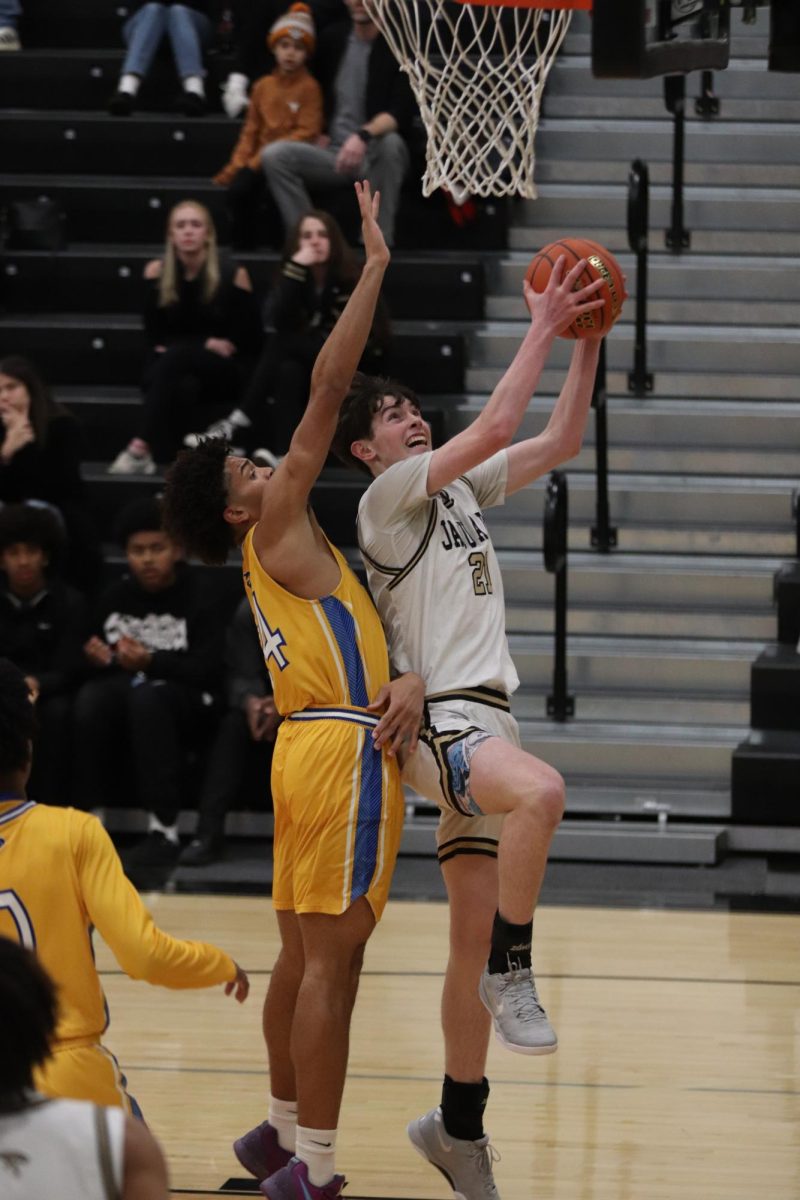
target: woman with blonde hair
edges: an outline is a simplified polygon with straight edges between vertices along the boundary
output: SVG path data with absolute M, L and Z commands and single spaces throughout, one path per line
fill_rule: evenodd
M 199 418 L 207 420 L 236 403 L 263 341 L 263 331 L 247 270 L 219 255 L 214 224 L 208 209 L 192 199 L 178 203 L 169 214 L 164 256 L 148 263 L 144 271 L 145 288 L 144 329 L 149 349 L 143 380 L 144 409 L 137 434 L 108 467 L 110 473 L 154 474 L 158 462 L 170 462 L 188 428 L 197 428 Z

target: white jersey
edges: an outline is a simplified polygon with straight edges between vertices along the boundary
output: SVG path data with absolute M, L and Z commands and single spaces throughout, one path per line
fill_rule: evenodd
M 125 1125 L 125 1114 L 121 1108 L 103 1109 L 85 1101 L 67 1100 L 48 1100 L 38 1096 L 21 1112 L 0 1115 L 0 1197 L 4 1200 L 44 1200 L 49 1196 L 61 1200 L 112 1200 L 122 1193 Z
M 503 450 L 432 497 L 427 496 L 427 479 L 432 451 L 397 463 L 373 481 L 360 501 L 358 516 L 359 542 L 372 594 L 384 626 L 393 667 L 399 672 L 414 671 L 424 679 L 427 695 L 480 686 L 492 687 L 511 695 L 520 684 L 507 644 L 503 587 L 498 562 L 481 510 L 504 502 L 507 473 L 507 454 Z

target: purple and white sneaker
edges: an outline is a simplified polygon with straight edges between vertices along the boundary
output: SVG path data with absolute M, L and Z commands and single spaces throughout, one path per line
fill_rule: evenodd
M 238 1160 L 244 1168 L 258 1180 L 263 1180 L 286 1166 L 293 1157 L 292 1152 L 280 1146 L 277 1131 L 267 1120 L 234 1141 L 233 1150 Z
M 289 1163 L 260 1184 L 260 1190 L 268 1200 L 339 1200 L 346 1182 L 343 1175 L 335 1174 L 330 1182 L 320 1188 L 309 1181 L 307 1165 L 294 1156 Z

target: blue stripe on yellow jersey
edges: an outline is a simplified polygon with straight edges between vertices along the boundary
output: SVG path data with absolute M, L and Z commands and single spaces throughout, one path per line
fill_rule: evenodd
M 317 707 L 365 708 L 389 678 L 388 656 L 382 626 L 371 599 L 338 550 L 328 543 L 341 573 L 338 585 L 330 595 L 316 600 L 298 597 L 277 583 L 263 568 L 252 545 L 253 529 L 249 530 L 242 547 L 244 581 L 273 688 L 275 705 L 282 715 Z

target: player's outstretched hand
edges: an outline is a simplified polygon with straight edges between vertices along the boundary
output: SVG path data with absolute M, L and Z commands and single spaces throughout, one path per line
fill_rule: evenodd
M 225 995 L 229 996 L 233 993 L 237 1001 L 241 1003 L 248 997 L 250 985 L 249 979 L 245 971 L 236 963 L 236 976 L 233 980 L 225 984 Z
M 387 752 L 390 757 L 398 753 L 403 746 L 409 754 L 416 750 L 424 703 L 424 681 L 416 674 L 409 672 L 382 686 L 374 700 L 368 707 L 368 711 L 382 715 L 372 735 L 376 749 L 387 745 Z
M 579 261 L 565 275 L 566 256 L 560 255 L 553 267 L 547 286 L 543 292 L 535 292 L 526 279 L 523 286 L 525 301 L 535 325 L 542 325 L 556 336 L 580 316 L 603 306 L 604 300 L 596 295 L 605 282 L 600 277 L 584 287 L 574 291 L 577 282 L 587 265 L 585 258 Z
M 367 261 L 386 267 L 390 260 L 390 253 L 384 239 L 383 234 L 377 222 L 380 206 L 380 192 L 372 195 L 369 181 L 355 181 L 355 188 L 361 216 L 363 242 Z

